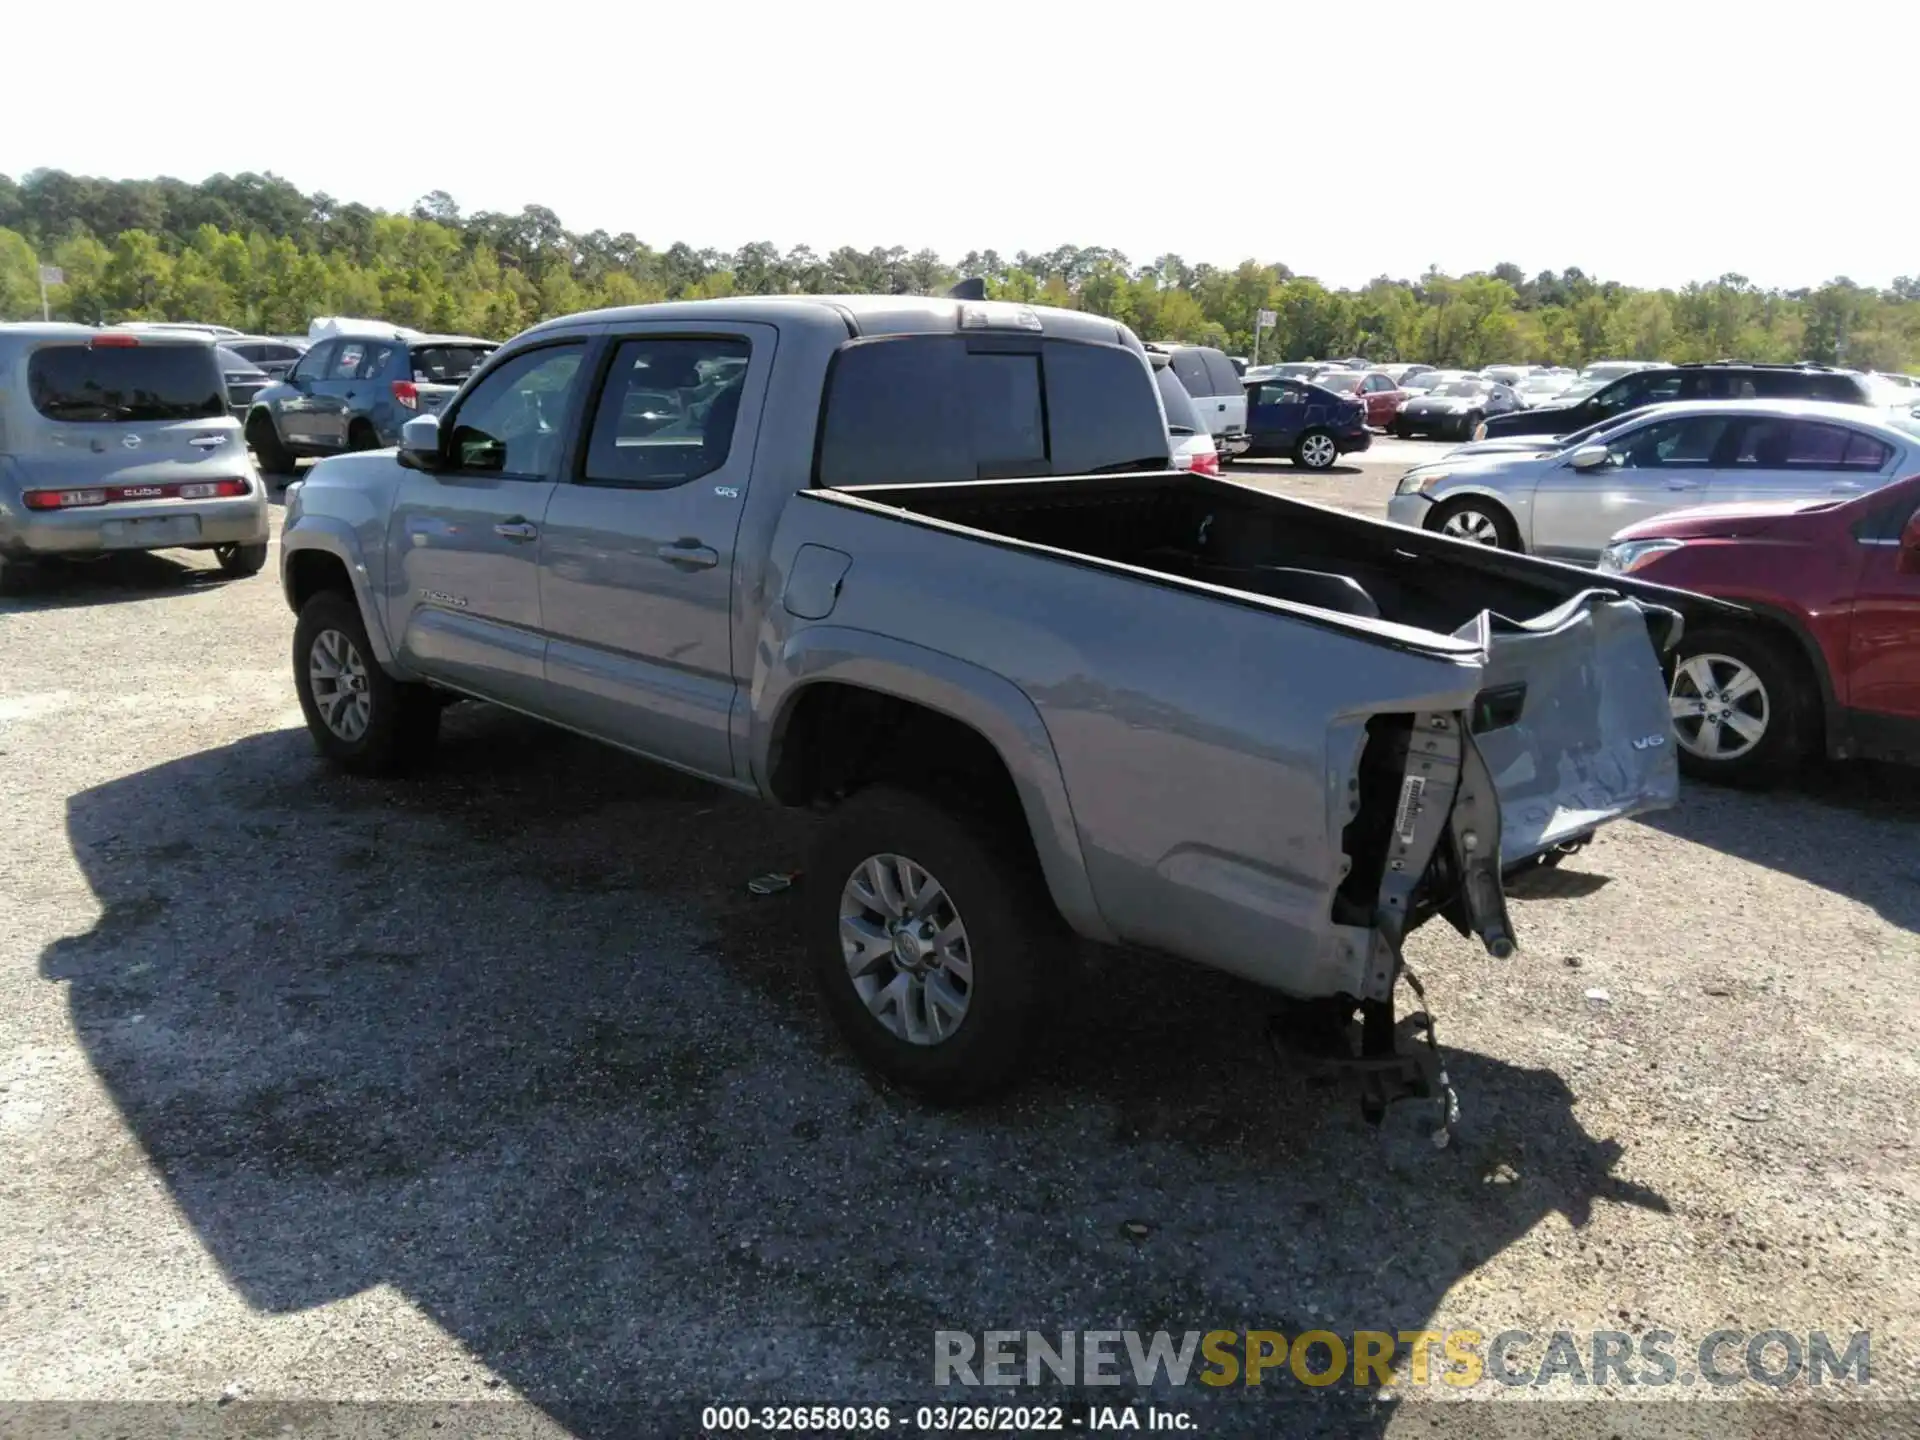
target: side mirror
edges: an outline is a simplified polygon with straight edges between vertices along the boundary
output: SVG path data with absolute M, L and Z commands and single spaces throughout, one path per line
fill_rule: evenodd
M 403 466 L 424 471 L 441 469 L 441 450 L 439 421 L 436 415 L 420 415 L 403 424 L 397 458 Z
M 1916 511 L 1909 519 L 1902 532 L 1899 545 L 1897 568 L 1900 573 L 1920 576 L 1920 511 Z
M 1570 465 L 1576 470 L 1585 471 L 1605 465 L 1609 461 L 1610 453 L 1608 447 L 1601 445 L 1588 445 L 1576 450 L 1570 459 Z

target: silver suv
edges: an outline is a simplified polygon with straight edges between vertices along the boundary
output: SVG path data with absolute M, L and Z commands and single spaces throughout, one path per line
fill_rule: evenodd
M 0 324 L 0 585 L 16 584 L 45 559 L 95 557 L 110 551 L 173 548 L 210 549 L 228 574 L 247 575 L 262 569 L 268 554 L 268 500 L 230 407 L 223 373 L 210 337 L 192 332 L 107 330 L 71 324 Z

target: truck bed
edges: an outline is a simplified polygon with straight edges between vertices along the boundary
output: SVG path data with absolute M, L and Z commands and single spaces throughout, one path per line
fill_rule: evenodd
M 1672 611 L 1691 617 L 1732 608 L 1697 596 L 1557 562 L 1480 547 L 1284 497 L 1235 480 L 1172 472 L 925 486 L 877 486 L 831 492 L 976 532 L 1043 548 L 1059 557 L 1099 560 L 1153 576 L 1215 588 L 1225 596 L 1263 596 L 1354 620 L 1452 637 L 1484 612 L 1524 622 L 1587 590 L 1607 589 L 1654 604 L 1663 630 Z M 1405 643 L 1406 636 L 1381 633 L 1383 641 Z M 1671 636 L 1655 634 L 1656 648 L 1663 649 Z

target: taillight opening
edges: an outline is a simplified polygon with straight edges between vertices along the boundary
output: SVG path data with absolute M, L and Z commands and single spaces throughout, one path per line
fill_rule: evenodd
M 92 348 L 136 348 L 141 342 L 137 336 L 125 333 L 103 333 L 94 336 L 90 343 Z
M 392 382 L 391 388 L 395 400 L 401 405 L 410 409 L 417 409 L 419 401 L 418 390 L 414 382 L 407 380 L 397 380 Z
M 1195 473 L 1217 476 L 1220 472 L 1218 451 L 1196 453 L 1191 457 L 1190 470 Z

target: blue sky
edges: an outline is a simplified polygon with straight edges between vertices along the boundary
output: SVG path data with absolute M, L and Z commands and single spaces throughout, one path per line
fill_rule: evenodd
M 576 3 L 535 8 L 486 0 L 426 9 L 257 5 L 192 20 L 181 7 L 106 1 L 86 8 L 14 6 L 0 107 L 0 173 L 46 166 L 117 177 L 273 170 L 305 189 L 396 209 L 439 187 L 471 211 L 547 204 L 573 229 L 629 230 L 651 243 L 929 246 L 945 254 L 1107 244 L 1140 262 L 1171 250 L 1192 262 L 1280 261 L 1334 284 L 1515 261 L 1529 272 L 1571 265 L 1632 284 L 1676 284 L 1735 270 L 1762 284 L 1805 286 L 1842 274 L 1869 285 L 1920 272 L 1920 211 L 1913 178 L 1920 119 L 1909 76 L 1920 45 L 1920 4 L 1722 5 L 1696 0 L 1475 4 L 1332 2 L 921 5 Z M 23 65 L 23 57 L 81 55 L 87 64 Z M 183 82 L 149 92 L 136 82 L 152 75 Z

